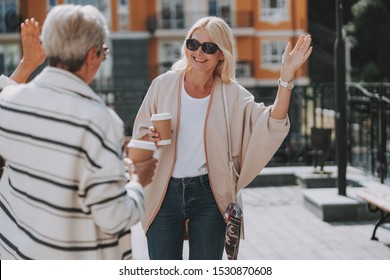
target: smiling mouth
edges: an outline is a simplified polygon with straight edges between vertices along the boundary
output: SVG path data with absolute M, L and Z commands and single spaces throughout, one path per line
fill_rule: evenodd
M 194 60 L 198 62 L 206 62 L 207 60 L 202 59 L 194 57 L 193 58 Z

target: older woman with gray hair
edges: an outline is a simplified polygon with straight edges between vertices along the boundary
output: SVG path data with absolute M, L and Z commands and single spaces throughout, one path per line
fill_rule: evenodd
M 186 221 L 188 221 L 189 259 L 221 259 L 223 255 L 225 230 L 226 226 L 223 216 L 225 210 L 233 196 L 233 187 L 236 183 L 238 192 L 250 183 L 270 160 L 279 147 L 289 130 L 288 110 L 295 73 L 309 57 L 312 50 L 310 36 L 300 36 L 294 48 L 288 43 L 282 58 L 278 91 L 273 105 L 267 107 L 262 103 L 256 103 L 251 93 L 237 83 L 235 79 L 236 51 L 235 40 L 231 30 L 224 20 L 217 17 L 205 17 L 196 22 L 189 31 L 182 47 L 182 57 L 173 65 L 172 70 L 156 78 L 151 84 L 136 118 L 133 133 L 134 138 L 157 142 L 161 139 L 150 121 L 152 114 L 161 113 L 172 113 L 172 144 L 159 147 L 159 162 L 154 179 L 145 196 L 146 213 L 142 222 L 147 238 L 150 259 L 182 259 L 183 241 L 186 231 Z M 231 176 L 228 154 L 229 148 L 227 122 L 230 130 L 232 156 L 235 168 L 239 174 L 239 178 Z M 228 123 L 225 119 L 223 91 L 226 92 L 229 115 Z
M 0 183 L 0 259 L 128 259 L 132 257 L 130 226 L 138 222 L 144 211 L 143 187 L 150 183 L 153 176 L 156 160 L 150 160 L 136 165 L 132 180 L 128 182 L 123 161 L 124 130 L 122 121 L 98 96 L 88 85 L 92 80 L 107 54 L 105 45 L 107 26 L 103 16 L 94 6 L 58 5 L 49 12 L 42 29 L 42 38 L 49 65 L 31 83 L 7 86 L 0 96 L 0 154 L 7 161 Z

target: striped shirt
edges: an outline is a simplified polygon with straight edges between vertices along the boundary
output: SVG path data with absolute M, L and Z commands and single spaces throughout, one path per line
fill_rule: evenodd
M 127 183 L 122 156 L 122 145 L 124 141 L 123 124 L 119 117 L 103 103 L 87 84 L 71 73 L 54 67 L 47 67 L 31 83 L 7 86 L 0 95 L 0 153 L 7 162 L 0 184 L 0 259 L 128 259 L 132 257 L 130 226 L 138 222 L 143 214 L 143 189 L 137 182 Z

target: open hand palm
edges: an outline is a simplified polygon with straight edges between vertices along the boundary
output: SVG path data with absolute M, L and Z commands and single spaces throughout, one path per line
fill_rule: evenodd
M 282 57 L 282 70 L 285 74 L 285 76 L 293 77 L 295 72 L 306 62 L 312 51 L 312 47 L 310 45 L 312 40 L 310 35 L 301 35 L 298 40 L 294 48 L 292 50 L 291 42 L 287 44 L 285 51 Z

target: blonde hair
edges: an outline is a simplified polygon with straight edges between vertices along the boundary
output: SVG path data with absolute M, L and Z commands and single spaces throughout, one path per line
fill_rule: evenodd
M 224 56 L 224 60 L 217 65 L 214 72 L 215 75 L 221 77 L 223 81 L 227 83 L 235 81 L 235 71 L 237 58 L 236 43 L 232 31 L 226 22 L 221 18 L 214 16 L 206 17 L 200 19 L 191 27 L 181 48 L 181 58 L 173 64 L 172 69 L 176 71 L 188 70 L 191 66 L 189 62 L 190 58 L 189 53 L 186 47 L 186 40 L 191 38 L 194 32 L 198 29 L 203 28 L 208 31 L 213 42 L 218 45 Z

